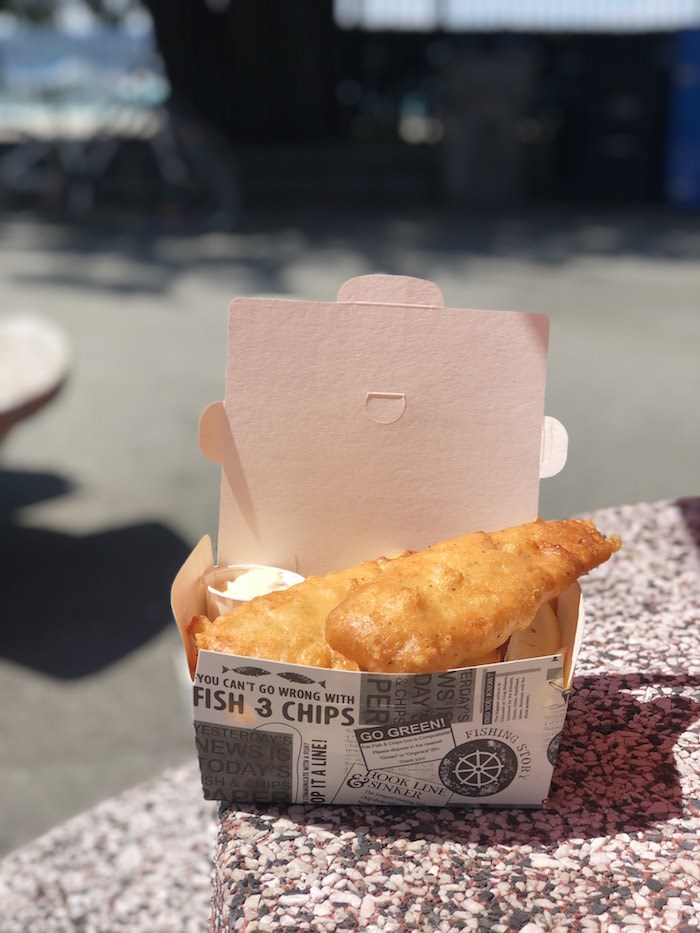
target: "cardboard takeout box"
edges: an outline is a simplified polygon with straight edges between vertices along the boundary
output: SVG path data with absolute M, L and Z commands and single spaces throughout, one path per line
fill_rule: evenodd
M 199 443 L 205 455 L 221 465 L 221 508 L 216 561 L 210 537 L 201 539 L 174 581 L 171 601 L 192 673 L 195 735 L 205 798 L 233 801 L 369 804 L 540 806 L 547 797 L 582 628 L 582 608 L 577 584 L 559 598 L 556 609 L 564 638 L 564 651 L 553 656 L 424 675 L 388 675 L 309 668 L 194 649 L 186 630 L 192 615 L 205 614 L 204 574 L 216 564 L 252 563 L 287 568 L 308 576 L 478 530 L 496 530 L 536 518 L 540 478 L 559 472 L 566 458 L 566 431 L 544 413 L 548 320 L 540 314 L 446 308 L 436 285 L 411 277 L 378 275 L 353 278 L 342 287 L 336 303 L 241 297 L 230 305 L 225 399 L 203 412 Z

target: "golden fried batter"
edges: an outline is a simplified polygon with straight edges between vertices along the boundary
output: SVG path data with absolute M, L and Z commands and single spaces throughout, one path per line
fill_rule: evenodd
M 426 673 L 471 665 L 471 660 L 489 654 L 516 632 L 528 627 L 540 605 L 560 594 L 584 574 L 608 559 L 622 545 L 618 537 L 605 538 L 590 521 L 572 519 L 563 521 L 537 521 L 491 534 L 480 532 L 453 539 L 393 561 L 378 578 L 354 585 L 343 601 L 329 612 L 324 632 L 330 647 L 357 662 L 362 671 Z
M 325 638 L 324 628 L 326 616 L 347 594 L 353 585 L 360 585 L 379 575 L 388 561 L 385 557 L 375 561 L 367 561 L 349 568 L 322 576 L 312 576 L 288 589 L 261 596 L 229 611 L 212 622 L 205 616 L 194 617 L 188 628 L 198 650 L 205 649 L 263 659 L 320 667 L 357 670 L 357 664 L 329 646 Z
M 500 656 L 497 650 L 515 633 L 529 628 L 539 608 L 569 587 L 579 577 L 605 561 L 622 546 L 618 537 L 605 538 L 590 521 L 572 519 L 563 521 L 537 521 L 491 534 L 480 532 L 445 541 L 418 552 L 369 561 L 322 576 L 312 576 L 289 589 L 258 597 L 212 621 L 201 615 L 193 618 L 188 629 L 197 648 L 317 667 L 397 673 L 418 673 L 497 662 Z

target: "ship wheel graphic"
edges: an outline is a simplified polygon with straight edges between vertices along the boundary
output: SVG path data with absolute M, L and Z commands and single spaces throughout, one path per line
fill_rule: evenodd
M 468 742 L 458 746 L 447 754 L 442 760 L 439 767 L 439 776 L 444 785 L 457 794 L 472 797 L 484 797 L 493 795 L 505 789 L 515 778 L 518 766 L 517 756 L 511 747 L 503 742 L 491 739 L 482 739 Z

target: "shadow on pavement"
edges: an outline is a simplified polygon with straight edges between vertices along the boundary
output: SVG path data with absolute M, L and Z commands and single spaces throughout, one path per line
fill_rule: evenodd
M 416 274 L 416 251 L 421 253 L 423 264 L 431 259 L 443 263 L 450 259 L 479 262 L 489 258 L 509 257 L 550 269 L 573 261 L 604 256 L 618 259 L 646 257 L 678 262 L 695 262 L 700 254 L 700 218 L 696 213 L 679 214 L 662 208 L 611 212 L 596 206 L 533 207 L 507 211 L 412 206 L 390 210 L 359 205 L 338 210 L 315 207 L 260 209 L 245 216 L 235 231 L 212 235 L 195 225 L 125 227 L 117 221 L 78 225 L 44 223 L 40 240 L 44 263 L 8 271 L 15 286 L 40 285 L 127 295 L 136 294 L 166 295 L 182 272 L 194 269 L 228 279 L 243 272 L 266 294 L 288 292 L 288 271 L 311 251 L 328 254 L 330 262 L 340 255 L 353 258 L 356 268 L 402 274 Z M 87 257 L 78 269 L 60 262 L 65 253 Z M 110 267 L 90 260 L 107 256 L 113 261 Z M 128 276 L 119 264 L 119 259 L 128 264 Z
M 170 623 L 169 592 L 172 579 L 190 551 L 188 545 L 168 528 L 158 523 L 144 523 L 79 537 L 50 530 L 21 526 L 12 522 L 13 510 L 69 491 L 69 483 L 56 475 L 0 471 L 0 616 L 3 620 L 2 657 L 54 678 L 72 679 L 94 674 L 140 648 Z

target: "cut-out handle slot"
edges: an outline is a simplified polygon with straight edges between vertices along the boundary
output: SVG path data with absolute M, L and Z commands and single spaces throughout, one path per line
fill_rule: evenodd
M 366 410 L 371 419 L 379 424 L 390 424 L 399 420 L 403 415 L 406 409 L 406 397 L 404 393 L 381 392 L 368 392 L 365 401 Z

